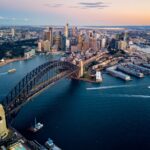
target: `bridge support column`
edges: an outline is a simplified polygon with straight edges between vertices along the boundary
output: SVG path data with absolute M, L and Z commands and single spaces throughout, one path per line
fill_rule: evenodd
M 5 112 L 2 105 L 0 103 L 0 140 L 3 139 L 5 139 L 7 137 L 8 133 L 8 131 L 6 123 Z

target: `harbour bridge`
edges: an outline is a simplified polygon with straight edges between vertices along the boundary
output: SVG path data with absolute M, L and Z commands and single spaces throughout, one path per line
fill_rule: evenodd
M 2 102 L 1 102 L 4 107 L 6 114 L 6 116 L 10 116 L 9 117 L 18 112 L 22 106 L 32 98 L 32 97 L 41 92 L 46 88 L 55 84 L 55 83 L 63 78 L 68 77 L 73 77 L 77 78 L 79 74 L 79 67 L 69 62 L 60 61 L 58 60 L 53 60 L 55 61 L 50 61 L 43 64 L 39 66 L 26 75 L 8 94 L 3 100 Z

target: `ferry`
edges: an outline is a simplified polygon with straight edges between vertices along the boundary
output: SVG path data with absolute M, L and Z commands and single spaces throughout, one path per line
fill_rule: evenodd
M 8 73 L 12 73 L 16 72 L 16 69 L 12 69 L 8 70 Z
M 50 150 L 62 150 L 54 144 L 52 139 L 48 138 L 48 139 L 45 143 L 46 148 L 48 148 Z
M 36 117 L 35 119 L 35 124 L 29 128 L 30 131 L 35 133 L 36 132 L 43 128 L 44 125 L 43 124 L 39 122 L 37 124 Z

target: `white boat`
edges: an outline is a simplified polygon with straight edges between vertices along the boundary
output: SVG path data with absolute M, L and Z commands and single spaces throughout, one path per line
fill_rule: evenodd
M 147 87 L 150 89 L 150 86 Z
M 97 71 L 96 74 L 96 81 L 98 82 L 102 82 L 103 81 L 102 76 L 100 71 Z
M 12 73 L 16 72 L 16 69 L 15 68 L 13 69 L 8 70 L 8 73 Z
M 35 124 L 29 128 L 30 131 L 35 132 L 36 132 L 43 128 L 44 125 L 43 124 L 39 122 L 37 124 L 36 117 L 35 119 Z

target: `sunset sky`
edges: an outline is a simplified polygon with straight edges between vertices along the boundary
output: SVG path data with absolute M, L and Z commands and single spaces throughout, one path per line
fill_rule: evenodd
M 150 0 L 105 0 L 101 1 L 95 0 L 0 0 L 0 25 L 63 25 L 67 22 L 72 25 L 128 25 L 150 25 Z

